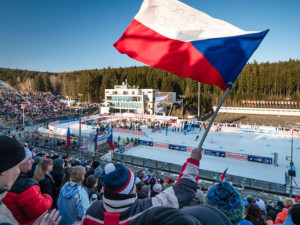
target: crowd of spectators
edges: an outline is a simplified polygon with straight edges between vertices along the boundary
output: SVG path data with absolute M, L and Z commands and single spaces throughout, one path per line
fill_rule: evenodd
M 93 224 L 131 224 L 162 224 L 166 225 L 170 224 L 229 225 L 266 225 L 271 224 L 300 225 L 300 203 L 299 198 L 286 198 L 281 201 L 269 201 L 255 198 L 249 195 L 243 198 L 239 192 L 228 182 L 220 182 L 213 185 L 207 190 L 199 189 L 198 185 L 199 173 L 199 167 L 202 156 L 200 150 L 195 149 L 182 167 L 181 173 L 176 181 L 169 178 L 165 178 L 152 174 L 148 174 L 145 168 L 135 172 L 120 163 L 105 163 L 101 161 L 83 161 L 67 156 L 61 156 L 53 152 L 48 154 L 21 144 L 15 139 L 7 136 L 0 136 L 0 224 L 82 224 L 86 225 Z
M 62 102 L 55 96 L 50 92 L 12 92 L 0 91 L 0 116 L 4 121 L 9 122 L 17 122 L 23 120 L 23 105 L 24 109 L 25 118 L 33 121 L 41 119 L 46 119 L 53 118 L 65 115 L 68 113 L 72 113 L 75 111 L 70 108 Z

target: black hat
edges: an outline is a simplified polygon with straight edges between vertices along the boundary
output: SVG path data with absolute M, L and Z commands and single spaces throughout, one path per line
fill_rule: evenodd
M 224 213 L 215 207 L 208 205 L 194 205 L 196 206 L 187 207 L 183 208 L 182 211 L 192 216 L 198 220 L 202 225 L 232 225 L 231 221 L 228 218 Z
M 300 225 L 300 204 L 298 203 L 296 203 L 291 209 L 291 214 L 292 220 L 295 225 Z
M 98 161 L 94 161 L 92 164 L 92 168 L 95 169 L 100 166 L 100 162 Z
M 278 205 L 281 209 L 285 208 L 284 203 L 282 201 L 278 201 L 277 203 L 277 207 Z
M 0 136 L 0 173 L 1 173 L 15 166 L 24 160 L 26 155 L 25 152 L 23 145 L 22 145 L 15 139 L 11 138 L 7 136 Z
M 141 225 L 139 224 L 148 225 L 198 225 L 202 225 L 199 221 L 192 216 L 189 215 L 181 211 L 181 210 L 169 207 L 164 207 L 160 206 L 158 207 L 154 207 L 146 211 L 129 223 L 129 225 Z

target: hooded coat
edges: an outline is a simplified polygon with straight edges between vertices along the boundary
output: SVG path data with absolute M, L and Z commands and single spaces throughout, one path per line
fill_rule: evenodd
M 85 213 L 90 206 L 90 202 L 89 199 L 88 194 L 84 187 L 72 181 L 69 181 L 63 186 L 61 190 L 58 198 L 57 201 L 58 210 L 59 210 L 62 217 L 60 224 L 61 225 L 70 225 L 74 223 L 76 221 L 81 221 Z

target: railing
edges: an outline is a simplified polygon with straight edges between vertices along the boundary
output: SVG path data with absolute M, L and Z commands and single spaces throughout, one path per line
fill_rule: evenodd
M 179 174 L 182 166 L 180 165 L 164 162 L 133 156 L 117 153 L 113 153 L 112 158 L 115 161 L 121 162 L 126 164 L 130 164 L 142 167 L 145 166 L 154 170 L 155 171 L 167 172 L 172 173 Z M 259 180 L 232 175 L 228 174 L 226 177 L 227 181 L 230 181 L 235 184 L 239 184 L 244 186 L 244 187 L 253 189 L 265 192 L 268 192 L 278 194 L 282 194 L 286 195 L 288 193 L 285 185 Z M 200 170 L 200 179 L 208 180 L 213 182 L 217 182 L 216 181 L 215 177 L 219 177 L 222 173 L 201 169 Z

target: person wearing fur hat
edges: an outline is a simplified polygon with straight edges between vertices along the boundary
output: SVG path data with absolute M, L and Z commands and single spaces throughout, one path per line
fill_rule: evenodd
M 230 183 L 226 182 L 221 182 L 217 184 L 216 184 L 210 188 L 206 194 L 205 200 L 205 204 L 213 206 L 217 208 L 223 212 L 229 219 L 232 223 L 234 225 L 251 225 L 252 223 L 248 221 L 243 219 L 244 211 L 244 203 L 240 194 L 239 193 Z
M 25 149 L 26 156 L 23 162 L 20 166 L 20 173 L 16 181 L 9 192 L 7 194 L 3 201 L 7 206 L 13 214 L 17 221 L 21 224 L 28 224 L 32 223 L 45 212 L 50 209 L 53 202 L 52 197 L 47 194 L 42 194 L 38 183 L 31 176 L 30 172 L 33 162 L 32 156 L 31 152 L 27 149 Z
M 126 225 L 140 215 L 145 211 L 158 206 L 165 206 L 175 208 L 182 208 L 182 207 L 190 204 L 196 193 L 198 178 L 199 180 L 199 162 L 201 159 L 201 153 L 202 149 L 195 149 L 191 154 L 191 156 L 183 166 L 181 172 L 175 185 L 166 189 L 154 197 L 143 199 L 137 199 L 134 173 L 130 169 L 119 163 L 114 164 L 110 163 L 105 166 L 104 171 L 101 177 L 104 184 L 104 193 L 103 200 L 96 201 L 87 211 L 82 221 L 83 225 L 118 224 Z

